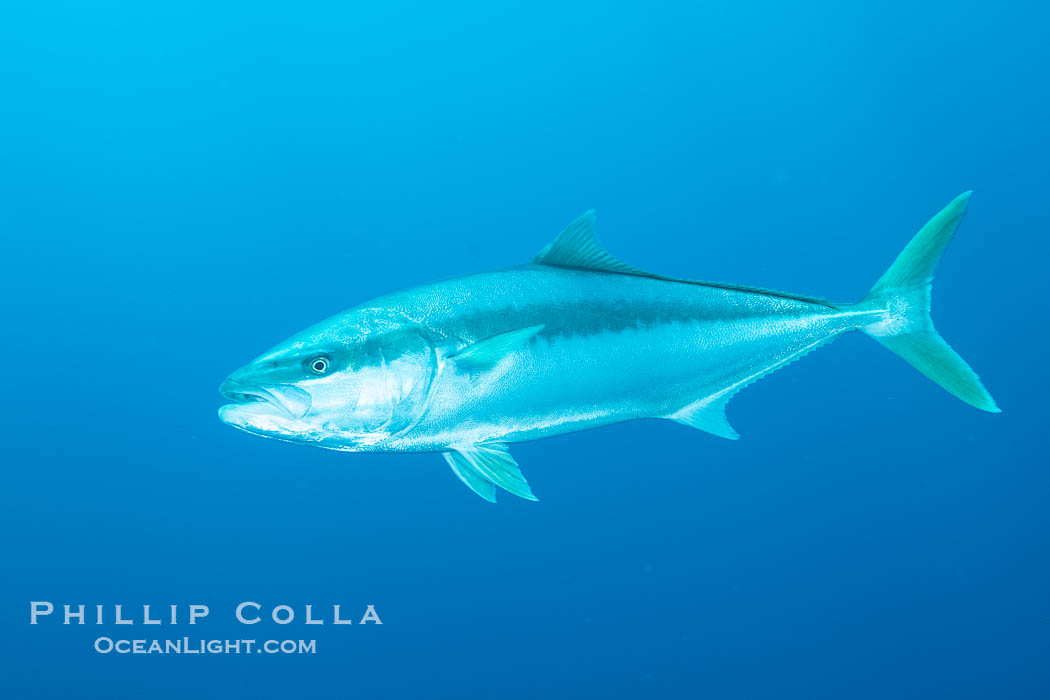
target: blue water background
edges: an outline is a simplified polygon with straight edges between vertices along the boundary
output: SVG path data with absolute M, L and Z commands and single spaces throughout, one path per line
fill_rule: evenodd
M 1050 579 L 1046 391 L 1050 43 L 1046 2 L 461 3 L 167 2 L 6 2 L 0 10 L 0 361 L 3 367 L 0 571 L 0 696 L 7 698 L 455 698 L 1050 698 Z M 979 372 L 1004 412 L 988 416 L 955 400 L 866 337 L 848 337 L 740 393 L 728 413 L 743 439 L 732 443 L 665 421 L 640 421 L 518 446 L 513 451 L 541 500 L 485 503 L 456 481 L 439 455 L 349 455 L 261 440 L 219 424 L 217 387 L 226 374 L 301 327 L 379 294 L 437 278 L 525 262 L 583 209 L 598 208 L 603 241 L 629 264 L 670 275 L 759 285 L 847 301 L 859 298 L 925 220 L 961 190 L 977 192 L 935 284 L 934 316 L 941 332 Z M 116 637 L 317 638 L 315 656 L 100 656 L 90 646 L 100 633 Z M 126 606 L 208 603 L 213 613 L 199 628 L 28 625 L 29 600 Z M 241 600 L 357 611 L 374 602 L 384 626 L 235 625 L 231 609 Z

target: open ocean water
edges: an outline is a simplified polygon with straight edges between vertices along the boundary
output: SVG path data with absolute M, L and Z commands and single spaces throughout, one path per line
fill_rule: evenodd
M 1050 698 L 1050 535 L 1047 412 L 1050 12 L 1043 2 L 442 2 L 0 2 L 0 430 L 0 698 Z M 259 439 L 219 423 L 217 387 L 228 373 L 304 326 L 378 295 L 431 280 L 526 262 L 581 211 L 597 208 L 601 238 L 621 260 L 660 274 L 754 285 L 848 301 L 860 298 L 927 218 L 965 189 L 976 195 L 936 278 L 933 316 L 941 333 L 978 371 L 1004 412 L 986 415 L 957 401 L 869 339 L 855 333 L 739 393 L 728 410 L 743 439 L 733 443 L 666 421 L 639 421 L 517 446 L 514 452 L 540 500 L 485 503 L 459 484 L 439 455 L 342 454 Z M 99 654 L 96 639 L 184 638 L 315 640 L 316 654 Z M 233 611 L 243 601 L 259 602 L 261 623 L 239 625 Z M 62 625 L 63 605 L 85 605 L 88 624 Z M 47 601 L 56 611 L 30 625 L 31 603 Z M 275 625 L 268 612 L 289 605 L 294 622 Z M 193 604 L 208 605 L 209 617 L 187 625 Z M 358 624 L 370 603 L 384 624 Z M 333 603 L 355 624 L 332 625 Z M 143 625 L 143 604 L 166 622 Z M 136 624 L 113 625 L 114 604 Z M 306 604 L 325 625 L 303 625 Z

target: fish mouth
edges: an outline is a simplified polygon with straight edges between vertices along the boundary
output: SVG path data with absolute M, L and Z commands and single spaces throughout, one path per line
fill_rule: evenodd
M 222 407 L 221 412 L 233 410 L 254 414 L 273 413 L 272 409 L 277 409 L 277 413 L 283 417 L 295 420 L 303 418 L 310 410 L 312 401 L 309 393 L 295 386 L 287 385 L 260 386 L 244 383 L 228 377 L 219 388 L 221 395 L 234 403 Z

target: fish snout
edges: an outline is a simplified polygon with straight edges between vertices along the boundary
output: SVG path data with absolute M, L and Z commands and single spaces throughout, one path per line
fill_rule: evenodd
M 219 389 L 221 395 L 237 404 L 268 403 L 281 411 L 286 417 L 294 419 L 301 419 L 309 412 L 312 402 L 310 394 L 304 390 L 294 386 L 285 384 L 271 385 L 261 385 L 253 384 L 236 379 L 232 375 L 224 381 Z

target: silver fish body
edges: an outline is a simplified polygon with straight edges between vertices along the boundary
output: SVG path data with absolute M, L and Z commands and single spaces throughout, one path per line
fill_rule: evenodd
M 870 314 L 845 312 L 820 302 L 777 294 L 625 275 L 532 265 L 434 284 L 384 298 L 349 316 L 351 325 L 367 326 L 366 318 L 401 319 L 399 329 L 414 328 L 434 345 L 434 368 L 425 402 L 412 429 L 391 436 L 373 447 L 391 451 L 441 451 L 450 445 L 526 441 L 637 418 L 668 417 L 699 400 L 739 388 L 846 331 L 855 330 Z M 521 328 L 539 328 L 533 336 L 484 372 L 461 371 L 447 353 Z
M 506 445 L 638 418 L 667 418 L 729 439 L 738 437 L 724 416 L 726 404 L 739 389 L 847 332 L 862 330 L 958 397 L 985 411 L 999 410 L 972 370 L 937 334 L 928 315 L 933 271 L 964 213 L 969 196 L 966 192 L 941 211 L 921 230 L 861 302 L 847 305 L 760 289 L 678 280 L 641 272 L 609 256 L 594 235 L 593 212 L 578 219 L 528 265 L 425 285 L 383 297 L 332 317 L 293 336 L 232 375 L 220 390 L 235 402 L 219 409 L 223 422 L 263 436 L 346 451 L 442 452 L 456 476 L 482 497 L 494 501 L 496 486 L 526 498 L 535 498 Z

